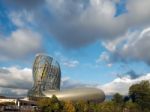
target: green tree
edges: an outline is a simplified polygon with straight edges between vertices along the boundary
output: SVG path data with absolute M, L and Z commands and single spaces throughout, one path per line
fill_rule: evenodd
M 88 106 L 87 102 L 83 101 L 76 101 L 75 104 L 75 108 L 76 112 L 88 112 Z
M 121 94 L 117 93 L 113 95 L 112 101 L 117 104 L 123 104 L 123 96 Z
M 52 105 L 51 99 L 49 98 L 40 98 L 37 102 L 37 104 L 43 112 L 49 112 L 50 111 L 51 112 L 50 106 Z
M 137 103 L 141 108 L 143 112 L 145 108 L 146 110 L 146 108 L 150 109 L 150 82 L 148 81 L 143 81 L 138 84 L 135 84 L 130 87 L 129 90 L 129 94 L 131 97 L 133 102 Z
M 118 93 L 116 93 L 115 95 L 114 93 L 112 100 L 114 104 L 116 112 L 117 110 L 118 112 L 123 110 L 124 103 L 124 99 L 122 95 Z
M 73 102 L 69 101 L 65 101 L 64 104 L 65 102 L 64 107 L 64 112 L 75 112 L 75 108 Z
M 59 101 L 55 95 L 53 95 L 52 98 L 41 98 L 37 103 L 40 108 L 41 108 L 42 112 L 61 112 L 63 109 L 63 102 Z
M 113 101 L 106 101 L 104 102 L 100 104 L 99 103 L 98 111 L 96 112 L 122 112 L 122 110 L 120 106 L 115 105 Z
M 126 103 L 124 109 L 124 110 L 128 110 L 130 112 L 140 112 L 140 110 L 139 105 L 133 102 L 129 101 L 127 102 Z

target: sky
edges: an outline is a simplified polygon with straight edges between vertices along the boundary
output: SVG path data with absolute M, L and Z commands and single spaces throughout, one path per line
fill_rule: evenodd
M 131 85 L 139 82 L 143 80 L 150 80 L 150 51 L 149 53 L 150 45 L 150 0 L 68 0 L 0 0 L 0 95 L 13 96 L 26 96 L 27 91 L 33 86 L 32 71 L 32 67 L 36 53 L 43 53 L 53 57 L 55 59 L 60 63 L 62 76 L 61 83 L 61 89 L 71 88 L 85 86 L 98 88 L 103 90 L 106 95 L 111 95 L 117 92 L 119 92 L 124 95 L 128 95 L 128 89 Z

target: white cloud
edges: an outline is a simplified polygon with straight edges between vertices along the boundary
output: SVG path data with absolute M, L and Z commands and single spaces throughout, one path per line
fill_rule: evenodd
M 63 65 L 68 67 L 72 68 L 76 67 L 79 63 L 79 61 L 75 60 L 68 60 L 64 62 Z
M 1 88 L 0 86 L 0 94 L 4 96 L 13 97 L 25 97 L 27 93 L 28 90 L 22 89 L 6 88 Z
M 149 27 L 142 30 L 137 30 L 132 32 L 128 32 L 128 33 L 124 35 L 126 36 L 121 37 L 120 40 L 109 41 L 107 44 L 107 41 L 104 45 L 109 51 L 113 53 L 116 58 L 115 59 L 115 60 L 119 60 L 117 59 L 122 58 L 124 60 L 128 59 L 139 60 L 143 61 L 149 64 L 150 64 L 150 53 L 148 52 L 150 48 L 150 43 L 149 45 L 150 39 L 150 29 Z M 112 48 L 114 49 L 111 49 Z
M 127 56 L 125 57 L 130 57 L 134 59 L 137 59 L 145 61 L 145 62 L 150 63 L 150 58 L 149 60 L 150 54 L 149 52 L 148 52 L 150 48 L 150 43 L 149 45 L 150 39 L 150 28 L 146 29 L 145 29 L 142 31 L 137 33 L 133 39 L 133 41 L 131 37 L 131 39 L 128 39 L 128 41 L 123 47 L 122 55 Z
M 55 54 L 54 54 L 57 59 L 60 63 L 61 65 L 71 68 L 77 67 L 80 63 L 78 60 L 72 59 L 69 58 L 63 55 L 61 55 L 63 54 L 59 52 L 55 52 Z
M 149 8 L 150 4 L 150 1 L 148 0 L 128 0 L 127 3 L 127 9 L 129 13 L 128 13 L 127 17 L 128 21 L 127 20 L 128 24 L 135 25 L 135 26 L 139 25 L 144 26 L 142 25 L 146 26 L 145 25 L 147 26 L 147 24 L 149 25 L 150 20 L 149 22 L 150 15 L 149 10 L 150 12 L 150 6 Z
M 150 80 L 150 74 L 146 74 L 148 75 L 144 75 L 137 78 L 136 79 L 132 79 L 130 76 L 126 76 L 121 78 L 117 78 L 113 80 L 113 81 L 97 87 L 101 89 L 105 92 L 106 95 L 111 95 L 117 93 L 119 93 L 123 95 L 127 95 L 128 94 L 128 90 L 131 85 L 137 83 L 138 83 L 143 80 Z
M 108 67 L 112 67 L 112 65 L 113 65 L 111 61 L 110 54 L 107 52 L 102 52 L 99 57 L 96 61 L 97 65 L 98 64 L 102 62 L 106 63 Z
M 112 63 L 108 63 L 107 65 L 108 67 L 112 67 L 114 65 Z
M 24 26 L 24 24 L 32 23 L 36 23 L 36 27 L 39 26 L 38 28 L 50 33 L 51 36 L 55 38 L 65 46 L 69 47 L 70 48 L 75 48 L 90 44 L 98 40 L 107 41 L 109 41 L 118 38 L 126 32 L 132 29 L 137 29 L 142 28 L 146 26 L 149 26 L 150 21 L 149 19 L 150 15 L 149 11 L 150 1 L 148 0 L 128 0 L 126 3 L 127 12 L 118 16 L 115 16 L 117 12 L 116 3 L 120 2 L 120 0 L 90 0 L 86 1 L 82 0 L 72 0 L 68 1 L 64 0 L 56 0 L 58 1 L 50 0 L 34 0 L 30 1 L 30 2 L 25 0 L 19 1 L 20 0 L 15 0 L 12 2 L 6 0 L 7 2 L 6 3 L 12 3 L 14 5 L 18 5 L 22 7 L 23 8 L 16 9 L 12 9 L 12 13 L 11 15 L 13 23 L 18 26 Z M 18 9 L 20 13 L 18 13 L 17 15 Z M 40 5 L 40 7 L 36 7 Z M 44 12 L 43 14 L 43 10 L 44 8 Z M 114 49 L 114 47 L 111 48 Z M 140 8 L 143 7 L 145 8 Z M 13 12 L 16 11 L 15 13 Z
M 14 10 L 10 11 L 9 17 L 16 26 L 23 27 L 30 27 L 29 23 L 30 24 L 37 24 L 34 27 L 38 28 L 50 33 L 51 37 L 55 38 L 61 43 L 65 46 L 69 48 L 77 48 L 94 42 L 100 40 L 106 48 L 114 54 L 113 60 L 119 59 L 120 60 L 126 60 L 126 58 L 142 60 L 148 63 L 150 63 L 149 59 L 150 55 L 148 51 L 150 47 L 148 42 L 149 40 L 149 34 L 147 33 L 144 34 L 141 39 L 138 39 L 142 33 L 141 29 L 146 30 L 145 28 L 150 26 L 150 12 L 149 14 L 150 9 L 150 0 L 128 0 L 126 3 L 127 12 L 118 16 L 115 16 L 117 11 L 116 4 L 120 2 L 120 0 L 91 0 L 87 1 L 79 0 L 75 1 L 71 0 L 71 1 L 60 0 L 56 1 L 52 0 L 36 1 L 35 0 L 31 2 L 23 0 L 21 1 L 15 0 L 13 4 L 21 4 L 23 7 L 18 10 Z M 6 60 L 9 58 L 8 55 L 15 57 L 17 55 L 21 56 L 25 55 L 25 53 L 34 51 L 40 48 L 36 45 L 32 46 L 31 42 L 40 44 L 38 39 L 32 40 L 29 43 L 29 47 L 26 47 L 26 51 L 22 46 L 26 46 L 24 44 L 20 47 L 16 46 L 18 42 L 11 43 L 9 42 L 6 43 L 4 48 L 5 52 L 1 52 L 5 55 L 0 55 L 1 60 Z M 71 59 L 67 59 L 61 64 L 69 67 L 74 67 L 80 64 L 78 60 Z M 11 49 L 13 45 L 17 48 L 15 51 Z M 8 46 L 10 50 L 6 49 L 6 44 L 11 44 Z M 108 67 L 112 65 L 112 63 L 108 63 Z M 42 7 L 37 8 L 38 5 L 42 5 Z M 43 8 L 46 13 L 47 14 L 43 13 Z M 31 5 L 28 6 L 29 2 Z M 5 39 L 4 43 L 7 41 Z M 25 42 L 20 42 L 21 43 Z
M 11 59 L 22 58 L 28 55 L 28 54 L 32 54 L 39 51 L 40 49 L 41 51 L 41 39 L 40 34 L 37 33 L 29 30 L 24 29 L 21 29 L 17 30 L 11 33 L 12 34 L 8 37 L 4 37 L 0 38 L 0 50 L 1 48 L 0 57 L 1 57 L 0 60 L 7 59 Z
M 79 47 L 83 45 L 86 45 L 100 39 L 114 38 L 114 34 L 115 35 L 121 34 L 119 33 L 122 32 L 124 28 L 120 19 L 121 18 L 115 18 L 114 16 L 116 12 L 115 5 L 112 1 L 108 0 L 91 0 L 84 2 L 86 1 L 73 1 L 67 2 L 64 0 L 60 0 L 60 2 L 51 0 L 47 0 L 49 9 L 49 11 L 52 11 L 54 15 L 53 15 L 56 19 L 58 21 L 51 21 L 53 22 L 52 26 L 50 21 L 46 24 L 52 34 L 63 44 L 70 47 Z M 48 16 L 47 19 L 49 19 Z
M 28 68 L 26 68 L 22 69 L 17 67 L 12 67 L 6 68 L 4 67 L 0 69 L 0 78 L 1 76 L 0 81 L 0 87 L 13 88 L 27 89 L 30 88 L 33 83 L 32 78 L 32 70 Z
M 30 13 L 25 10 L 22 11 L 19 11 L 15 12 L 15 11 L 10 13 L 9 16 L 9 17 L 13 24 L 17 26 L 18 27 L 28 27 L 28 25 L 32 23 L 33 25 L 34 23 L 34 19 L 33 21 L 34 17 L 33 13 L 30 12 Z
M 117 11 L 116 4 L 120 2 L 120 0 L 90 0 L 86 1 L 82 0 L 75 0 L 77 1 L 72 0 L 68 1 L 64 0 L 56 0 L 58 1 L 50 0 L 43 0 L 45 1 L 37 0 L 30 1 L 22 0 L 21 2 L 18 0 L 14 0 L 12 4 L 18 5 L 18 4 L 23 7 L 21 8 L 12 10 L 10 15 L 11 15 L 13 23 L 18 26 L 24 26 L 29 27 L 25 24 L 36 23 L 36 29 L 38 25 L 38 28 L 50 33 L 51 36 L 55 38 L 65 46 L 69 47 L 70 48 L 75 48 L 90 44 L 98 40 L 105 41 L 112 41 L 116 43 L 120 42 L 120 37 L 125 34 L 124 33 L 129 31 L 132 29 L 137 29 L 142 28 L 146 26 L 149 26 L 150 20 L 149 21 L 150 13 L 149 14 L 150 7 L 149 9 L 150 1 L 148 0 L 128 0 L 126 3 L 127 12 L 118 16 L 115 16 Z M 113 45 L 109 44 L 109 48 L 114 49 L 115 49 Z M 47 14 L 43 13 L 43 8 L 45 13 Z M 37 6 L 40 5 L 39 9 Z M 10 1 L 5 2 L 9 3 Z M 140 7 L 145 7 L 143 8 Z
M 25 68 L 21 69 L 23 68 L 13 67 L 7 67 L 9 68 L 4 67 L 2 68 L 0 68 L 0 93 L 1 95 L 12 96 L 25 96 L 27 93 L 28 89 L 30 89 L 32 87 L 33 83 L 32 74 L 32 70 L 29 68 Z
M 135 0 L 129 1 L 125 4 L 127 4 L 127 13 L 123 14 L 119 16 L 115 17 L 116 11 L 117 9 L 115 5 L 116 2 L 120 2 L 117 0 L 92 0 L 86 1 L 86 2 L 81 0 L 77 1 L 70 1 L 60 0 L 56 2 L 57 1 L 50 0 L 46 0 L 48 9 L 48 11 L 52 12 L 48 18 L 48 15 L 46 19 L 50 21 L 45 23 L 48 29 L 54 36 L 57 39 L 63 44 L 66 46 L 73 47 L 80 47 L 96 41 L 98 40 L 102 40 L 108 41 L 106 40 L 111 40 L 118 38 L 122 35 L 129 30 L 138 28 L 141 28 L 146 26 L 149 25 L 149 16 L 150 18 L 149 9 L 149 4 L 150 4 L 149 0 Z M 52 17 L 56 18 L 56 21 L 50 19 L 52 15 Z M 145 7 L 143 8 L 141 10 L 141 7 Z
M 98 63 L 104 61 L 108 62 L 110 59 L 109 54 L 106 52 L 102 52 L 98 59 L 97 58 L 96 63 Z

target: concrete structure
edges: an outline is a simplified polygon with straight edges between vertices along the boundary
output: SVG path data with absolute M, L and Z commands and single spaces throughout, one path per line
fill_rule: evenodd
M 31 90 L 29 90 L 28 94 L 29 98 L 42 97 L 51 97 L 52 95 L 56 95 L 56 97 L 60 100 L 74 100 L 72 101 L 79 100 L 94 101 L 103 102 L 105 99 L 105 95 L 103 91 L 99 89 L 95 88 L 90 88 L 86 87 L 82 88 L 75 88 L 64 90 L 60 90 L 60 86 L 61 72 L 60 67 L 58 62 L 53 59 L 53 58 L 46 55 L 38 54 L 40 55 L 37 55 L 33 65 L 33 74 L 34 84 Z

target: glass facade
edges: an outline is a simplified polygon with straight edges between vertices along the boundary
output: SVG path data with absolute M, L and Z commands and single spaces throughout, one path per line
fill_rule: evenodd
M 33 65 L 33 74 L 34 84 L 31 90 L 29 90 L 28 95 L 31 96 L 43 96 L 42 91 L 51 90 L 60 90 L 60 84 L 61 76 L 61 72 L 60 67 L 58 62 L 52 58 L 52 57 L 40 54 L 38 55 L 37 55 Z

